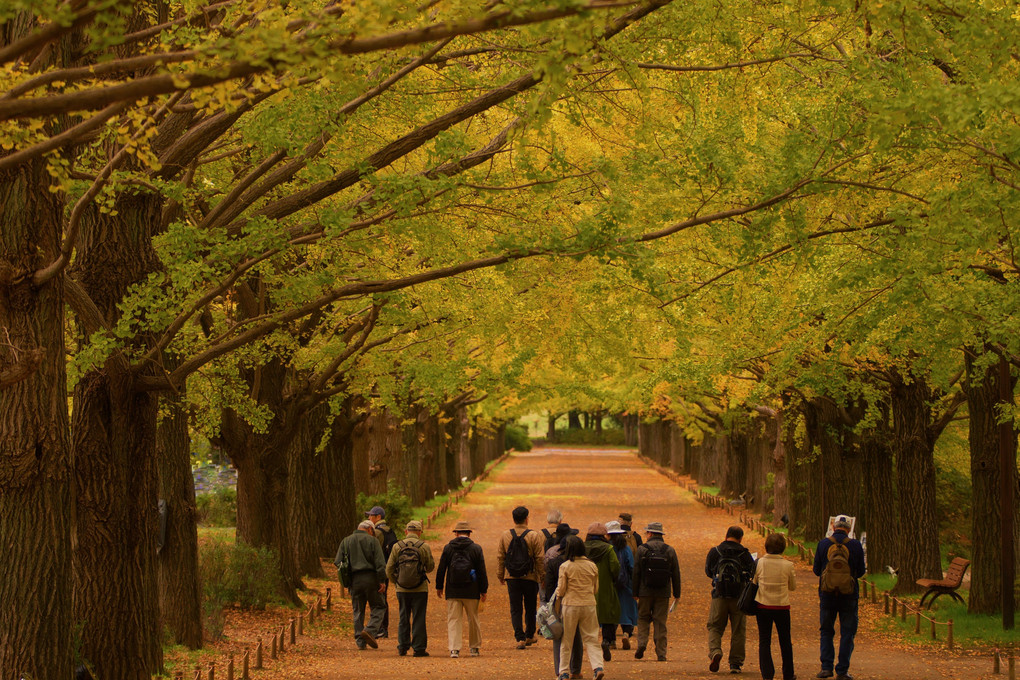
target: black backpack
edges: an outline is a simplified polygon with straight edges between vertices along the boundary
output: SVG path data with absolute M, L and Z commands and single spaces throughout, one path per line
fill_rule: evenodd
M 450 561 L 448 570 L 447 581 L 450 586 L 459 587 L 463 587 L 470 586 L 475 580 L 472 574 L 474 570 L 473 564 L 469 551 L 471 545 L 470 543 L 462 547 L 454 547 L 451 552 Z
M 412 542 L 408 541 L 403 543 L 399 550 L 397 558 L 396 585 L 407 590 L 418 588 L 427 580 L 426 573 L 419 548 L 423 545 L 423 541 Z
M 651 543 L 647 543 L 642 566 L 642 576 L 643 584 L 649 588 L 656 589 L 666 587 L 670 584 L 671 570 L 667 552 L 664 548 L 660 549 L 653 548 Z
M 524 538 L 531 530 L 527 529 L 519 535 L 511 529 L 512 538 L 507 549 L 505 557 L 505 567 L 509 577 L 520 578 L 527 576 L 532 570 L 534 562 Z
M 737 558 L 730 556 L 724 556 L 716 547 L 715 549 L 719 557 L 716 566 L 713 581 L 718 596 L 726 598 L 739 598 L 746 580 L 744 570 Z

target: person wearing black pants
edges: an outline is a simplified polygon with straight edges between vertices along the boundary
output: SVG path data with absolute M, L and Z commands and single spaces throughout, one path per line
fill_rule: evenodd
M 759 666 L 763 680 L 772 680 L 775 676 L 775 668 L 771 651 L 772 629 L 775 625 L 781 653 L 783 680 L 795 680 L 791 634 L 790 601 L 789 593 L 796 588 L 794 564 L 782 556 L 786 548 L 786 538 L 778 533 L 767 536 L 765 544 L 766 554 L 757 562 L 753 581 L 758 585 L 757 604 L 757 622 L 759 633 Z
M 536 643 L 536 618 L 539 581 L 544 578 L 544 539 L 540 532 L 531 531 L 528 527 L 528 508 L 520 506 L 511 511 L 515 526 L 502 534 L 497 551 L 497 576 L 500 583 L 506 585 L 509 599 L 511 618 L 517 649 L 523 649 Z

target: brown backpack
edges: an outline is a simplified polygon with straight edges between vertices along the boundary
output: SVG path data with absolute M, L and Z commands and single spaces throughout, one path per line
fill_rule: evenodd
M 850 570 L 849 561 L 849 549 L 844 543 L 840 543 L 833 540 L 832 544 L 827 551 L 827 564 L 821 575 L 820 587 L 823 592 L 850 594 L 854 592 L 854 579 Z

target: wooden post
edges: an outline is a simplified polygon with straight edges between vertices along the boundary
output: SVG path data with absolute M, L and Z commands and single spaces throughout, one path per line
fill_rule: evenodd
M 993 653 L 993 674 L 1001 674 L 1001 667 L 1000 654 L 998 649 L 996 648 Z
M 174 677 L 175 680 L 183 680 L 184 676 L 182 671 L 176 671 Z
M 195 677 L 194 675 L 195 680 L 202 680 L 202 670 L 200 665 L 196 663 L 195 670 Z
M 297 629 L 296 622 L 294 618 L 290 618 L 288 626 L 289 630 L 290 644 L 292 645 L 296 644 Z
M 226 680 L 234 680 L 234 656 L 232 652 L 228 657 L 228 661 L 226 669 Z
M 242 656 L 242 663 L 241 680 L 250 680 L 250 652 L 247 648 Z
M 889 614 L 895 618 L 896 612 L 896 602 L 895 598 L 890 598 L 886 593 L 886 602 L 885 613 Z
M 1012 649 L 1009 651 L 1008 662 L 1008 672 L 1010 680 L 1015 680 L 1015 660 L 1014 655 Z
M 877 585 L 873 581 L 871 584 L 871 599 L 872 603 L 877 603 Z
M 949 618 L 948 622 L 947 645 L 952 650 L 954 643 L 954 627 L 953 620 Z M 1012 666 L 1012 659 L 1011 664 Z
M 905 623 L 907 616 L 907 606 L 905 602 L 900 602 L 901 617 L 901 621 Z
M 287 625 L 285 624 L 281 626 L 279 634 L 279 649 L 281 653 L 285 651 L 286 645 L 285 645 L 287 634 Z
M 304 622 L 305 616 L 304 612 L 301 612 L 298 617 L 297 622 L 297 635 L 304 635 Z
M 272 640 L 270 650 L 270 659 L 274 660 L 277 659 L 277 642 L 278 644 L 277 636 L 271 632 L 271 638 Z
M 933 641 L 936 640 L 936 622 L 934 618 L 930 619 L 931 637 Z
M 208 674 L 208 680 L 215 680 L 215 664 L 211 664 L 209 665 Z
M 915 634 L 919 634 L 920 632 L 921 618 L 921 614 L 919 610 L 916 612 L 915 629 Z
M 262 638 L 258 636 L 255 653 L 254 670 L 261 670 L 263 667 L 263 645 Z
M 325 606 L 327 611 L 331 610 L 332 606 L 331 599 L 331 588 L 327 586 L 326 591 L 326 601 Z

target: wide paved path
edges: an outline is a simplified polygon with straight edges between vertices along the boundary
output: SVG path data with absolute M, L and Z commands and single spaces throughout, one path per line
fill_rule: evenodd
M 551 643 L 545 640 L 525 650 L 515 649 L 506 593 L 495 578 L 495 547 L 501 532 L 512 525 L 511 509 L 522 504 L 531 509 L 531 527 L 542 528 L 548 508 L 560 508 L 571 525 L 584 531 L 590 522 L 614 520 L 621 510 L 633 513 L 636 527 L 651 521 L 662 521 L 668 542 L 678 550 L 683 580 L 683 593 L 679 607 L 670 617 L 668 662 L 658 663 L 650 649 L 643 660 L 634 660 L 633 653 L 618 650 L 606 667 L 606 678 L 670 679 L 674 678 L 760 677 L 757 660 L 757 629 L 753 620 L 748 622 L 747 658 L 743 677 L 708 673 L 706 620 L 710 597 L 710 581 L 703 572 L 706 552 L 723 538 L 727 527 L 737 519 L 721 511 L 708 509 L 663 476 L 643 464 L 632 451 L 543 449 L 514 455 L 499 472 L 429 531 L 436 561 L 457 519 L 466 519 L 476 528 L 473 537 L 485 550 L 491 586 L 488 601 L 482 614 L 483 641 L 481 658 L 448 658 L 444 602 L 430 597 L 428 622 L 430 659 L 396 656 L 396 602 L 391 592 L 391 639 L 380 641 L 380 649 L 357 652 L 351 639 L 342 640 L 326 653 L 336 661 L 318 666 L 317 677 L 381 680 L 485 678 L 547 680 L 554 677 L 551 659 Z M 906 647 L 874 631 L 875 608 L 862 607 L 862 621 L 851 671 L 856 679 L 904 679 L 979 678 L 991 671 L 987 661 L 959 657 L 938 660 L 933 653 Z M 814 677 L 818 669 L 817 582 L 806 565 L 798 563 L 798 588 L 792 605 L 796 672 L 801 680 Z M 744 542 L 753 551 L 763 553 L 763 538 L 749 534 Z M 589 679 L 592 672 L 585 659 L 583 675 Z M 774 656 L 779 663 L 778 645 L 774 643 Z

